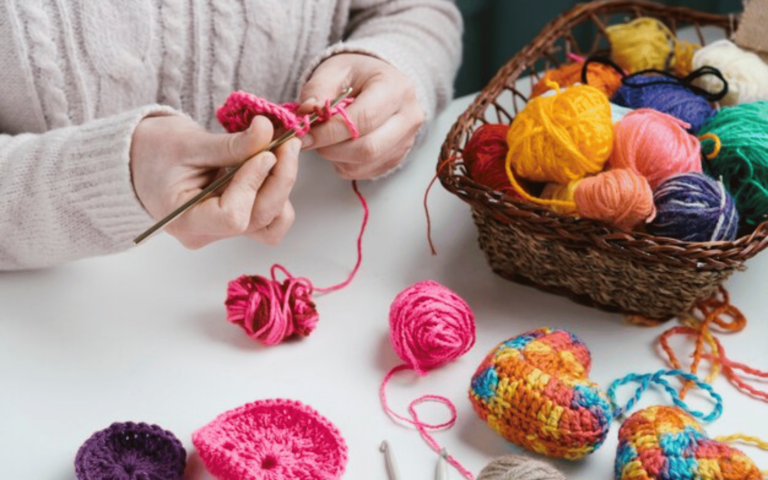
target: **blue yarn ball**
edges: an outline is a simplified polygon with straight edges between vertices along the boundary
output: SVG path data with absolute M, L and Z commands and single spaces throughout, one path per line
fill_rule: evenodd
M 689 133 L 696 134 L 707 120 L 713 116 L 716 112 L 705 98 L 693 92 L 684 84 L 678 80 L 658 75 L 647 75 L 627 78 L 624 83 L 616 92 L 612 100 L 616 104 L 634 109 L 649 108 L 668 114 L 690 124 Z M 664 83 L 648 84 L 654 82 L 662 82 Z
M 660 184 L 654 194 L 654 201 L 657 212 L 656 217 L 648 226 L 648 231 L 652 234 L 692 242 L 725 241 L 732 240 L 736 237 L 739 219 L 734 200 L 726 190 L 722 182 L 716 181 L 701 173 L 686 173 L 672 176 Z

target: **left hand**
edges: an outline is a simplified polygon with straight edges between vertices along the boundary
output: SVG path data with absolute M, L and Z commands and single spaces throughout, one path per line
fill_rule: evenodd
M 357 140 L 351 140 L 351 135 L 344 122 L 336 116 L 324 124 L 315 126 L 303 139 L 305 149 L 315 149 L 320 155 L 333 163 L 338 174 L 344 179 L 367 179 L 384 174 L 400 164 L 413 146 L 416 136 L 425 120 L 425 116 L 418 102 L 412 81 L 398 69 L 384 61 L 367 55 L 355 54 L 339 54 L 329 58 L 319 65 L 300 93 L 301 111 L 307 112 L 318 106 L 322 106 L 325 99 L 336 97 L 343 88 L 352 87 L 355 100 L 346 110 L 361 134 Z

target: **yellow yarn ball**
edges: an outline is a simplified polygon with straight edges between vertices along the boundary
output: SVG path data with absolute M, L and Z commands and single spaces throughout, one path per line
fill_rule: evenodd
M 605 29 L 612 48 L 612 55 L 617 64 L 631 73 L 647 69 L 672 69 L 677 75 L 684 76 L 691 72 L 693 52 L 700 47 L 686 42 L 678 41 L 668 27 L 659 20 L 648 17 L 640 17 L 628 23 L 610 26 Z
M 583 179 L 576 179 L 564 185 L 553 183 L 548 183 L 544 188 L 541 194 L 541 198 L 551 200 L 555 200 L 572 203 L 574 202 L 574 192 Z M 552 210 L 565 215 L 577 215 L 575 203 L 572 205 L 553 205 Z
M 553 96 L 538 97 L 530 101 L 514 119 L 507 134 L 508 152 L 506 162 L 507 173 L 516 191 L 528 200 L 538 204 L 567 206 L 572 203 L 555 200 L 543 200 L 530 196 L 519 187 L 516 176 L 536 182 L 549 182 L 567 184 L 571 181 L 602 170 L 612 151 L 614 137 L 610 103 L 604 93 L 591 86 L 579 85 L 560 92 L 558 85 L 552 84 L 559 92 Z

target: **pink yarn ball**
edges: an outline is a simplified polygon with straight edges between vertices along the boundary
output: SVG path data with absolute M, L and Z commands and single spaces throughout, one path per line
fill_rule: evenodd
M 666 179 L 678 173 L 701 172 L 701 147 L 698 139 L 686 131 L 690 125 L 672 116 L 650 109 L 636 109 L 614 125 L 615 140 L 613 152 L 609 160 L 610 168 L 627 168 L 645 177 L 653 190 Z
M 611 224 L 620 229 L 631 230 L 643 222 L 650 221 L 655 217 L 656 210 L 653 200 L 653 193 L 646 179 L 629 169 L 617 168 L 602 172 L 595 176 L 583 179 L 575 189 L 574 196 L 578 214 L 583 217 L 603 221 Z
M 471 349 L 476 339 L 474 315 L 466 302 L 452 291 L 436 282 L 427 280 L 415 284 L 402 291 L 393 301 L 390 311 L 390 341 L 395 352 L 410 367 L 420 375 L 424 375 L 431 369 L 439 367 L 456 359 Z
M 294 335 L 308 336 L 315 328 L 319 320 L 319 316 L 312 298 L 313 287 L 308 280 L 301 278 L 290 278 L 281 283 L 264 277 L 244 275 L 229 283 L 226 304 L 228 321 L 243 328 L 248 336 L 266 345 L 274 345 Z

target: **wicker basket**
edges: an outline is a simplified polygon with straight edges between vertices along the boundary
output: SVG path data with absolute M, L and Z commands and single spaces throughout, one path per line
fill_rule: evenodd
M 655 321 L 667 320 L 690 309 L 697 300 L 712 296 L 720 284 L 735 271 L 744 269 L 744 262 L 766 248 L 768 233 L 768 222 L 761 223 L 754 231 L 731 242 L 689 243 L 645 234 L 618 230 L 600 222 L 561 215 L 547 208 L 504 195 L 474 181 L 468 175 L 462 159 L 462 149 L 477 127 L 485 123 L 509 123 L 528 99 L 516 84 L 518 79 L 529 76 L 531 87 L 542 77 L 542 71 L 559 66 L 570 52 L 585 56 L 606 51 L 609 47 L 604 26 L 640 16 L 651 16 L 664 21 L 674 33 L 682 25 L 693 25 L 703 45 L 702 27 L 711 26 L 722 29 L 729 37 L 737 25 L 733 16 L 711 14 L 644 1 L 607 0 L 581 4 L 549 23 L 536 38 L 505 65 L 454 124 L 442 147 L 437 171 L 444 187 L 471 205 L 474 219 L 479 232 L 479 243 L 494 271 L 504 278 L 570 297 L 577 302 Z M 574 30 L 594 29 L 594 41 L 588 46 L 578 45 Z

